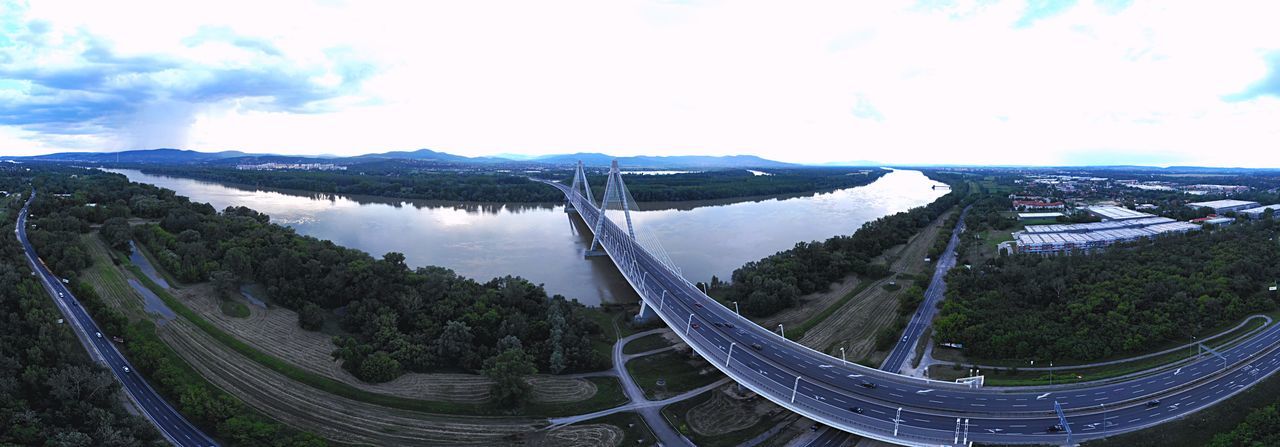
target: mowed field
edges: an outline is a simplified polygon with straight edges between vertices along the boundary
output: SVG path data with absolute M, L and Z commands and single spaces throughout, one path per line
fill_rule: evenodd
M 915 235 L 905 244 L 889 248 L 881 259 L 889 263 L 890 269 L 895 275 L 876 281 L 827 318 L 805 333 L 799 342 L 814 349 L 836 356 L 840 355 L 839 348 L 844 346 L 846 358 L 853 362 L 873 354 L 876 333 L 885 327 L 893 325 L 898 316 L 898 296 L 908 288 L 907 281 L 895 277 L 897 273 L 905 273 L 926 278 L 930 277 L 932 264 L 924 261 L 937 238 L 950 236 L 940 232 L 942 225 L 954 210 L 944 213 Z M 892 291 L 884 288 L 891 281 L 897 281 L 900 287 Z
M 489 400 L 492 382 L 483 376 L 471 374 L 433 374 L 407 373 L 390 382 L 373 384 L 360 381 L 340 366 L 330 355 L 336 348 L 330 336 L 319 332 L 303 330 L 297 325 L 297 314 L 291 310 L 274 306 L 269 309 L 246 303 L 250 313 L 246 319 L 227 316 L 219 309 L 220 301 L 210 284 L 194 285 L 173 291 L 173 295 L 218 327 L 262 351 L 307 370 L 326 376 L 362 390 L 405 398 L 463 403 L 481 403 Z M 596 385 L 586 379 L 541 375 L 529 379 L 533 390 L 532 400 L 538 402 L 574 402 L 588 399 L 594 396 L 597 390 Z
M 287 424 L 343 444 L 364 445 L 541 445 L 574 446 L 616 445 L 622 438 L 622 429 L 606 424 L 597 424 L 563 427 L 553 431 L 540 430 L 547 422 L 537 417 L 493 417 L 453 416 L 397 409 L 340 397 L 298 382 L 269 369 L 231 349 L 183 318 L 178 318 L 158 327 L 158 335 L 207 380 L 258 410 Z M 227 316 L 220 311 L 208 285 L 196 284 L 182 290 L 180 300 L 231 333 L 240 333 L 235 329 L 259 325 L 258 341 L 274 335 L 279 344 L 255 343 L 258 348 L 278 356 L 282 349 L 314 347 L 317 339 L 329 340 L 326 336 L 297 329 L 295 314 L 284 309 L 265 310 L 252 305 L 249 318 L 240 319 Z M 109 250 L 96 234 L 85 235 L 84 241 L 95 263 L 82 273 L 107 303 L 123 310 L 132 318 L 148 318 L 141 303 L 143 299 L 127 283 L 130 273 L 112 263 Z M 460 374 L 416 374 L 413 380 L 429 384 L 431 392 L 407 391 L 410 396 L 453 396 L 461 402 L 477 402 L 488 396 L 488 381 L 482 377 Z M 595 394 L 596 385 L 586 380 L 540 376 L 529 379 L 535 388 L 535 398 L 548 402 L 585 399 Z M 298 337 L 306 337 L 312 344 L 297 344 Z M 414 381 L 398 384 L 408 389 Z M 456 376 L 460 385 L 448 383 Z

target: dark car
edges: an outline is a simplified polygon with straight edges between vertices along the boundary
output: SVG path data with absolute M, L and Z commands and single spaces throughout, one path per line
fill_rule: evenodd
M 704 306 L 700 303 L 696 303 L 695 301 L 694 305 L 695 307 L 700 308 L 704 308 Z
M 1061 432 L 1064 430 L 1061 424 L 1056 424 L 1050 427 L 1049 427 L 1047 431 L 1051 433 L 1054 433 Z
M 694 329 L 700 329 L 700 324 L 698 323 L 692 323 L 691 326 Z
M 732 323 L 730 323 L 726 322 L 725 324 L 724 322 L 724 327 L 729 328 L 731 329 L 737 327 Z
M 1146 403 L 1146 407 L 1150 408 L 1155 407 L 1160 405 L 1160 400 L 1153 400 Z
M 863 414 L 863 409 L 859 407 L 851 407 L 850 406 L 849 411 L 859 414 Z
M 719 322 L 713 322 L 713 325 L 717 327 L 723 327 L 724 325 L 723 323 Z
M 763 350 L 763 346 L 762 346 L 758 343 L 753 343 L 749 346 L 754 349 L 758 351 L 759 351 Z
M 874 389 L 878 386 L 874 383 L 873 383 L 866 381 L 862 381 L 860 384 L 862 387 L 870 389 Z

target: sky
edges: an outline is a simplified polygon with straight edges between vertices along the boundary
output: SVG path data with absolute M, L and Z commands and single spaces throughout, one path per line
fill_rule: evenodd
M 1008 164 L 1053 165 L 1121 164 L 1280 167 L 1280 2 L 1127 1 L 791 2 L 723 1 L 435 1 L 221 0 L 216 2 L 0 0 L 0 154 L 23 155 L 65 151 L 109 151 L 165 147 L 291 154 L 354 154 L 426 148 L 463 155 L 603 152 L 615 155 L 752 155 L 799 163 L 870 161 L 899 164 Z

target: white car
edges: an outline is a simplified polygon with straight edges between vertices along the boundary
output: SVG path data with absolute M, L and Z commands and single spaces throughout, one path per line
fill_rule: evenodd
M 96 332 L 95 335 L 98 338 L 102 338 L 102 334 L 100 332 Z
M 131 371 L 129 367 L 127 366 L 123 366 L 122 368 L 125 373 L 130 373 Z

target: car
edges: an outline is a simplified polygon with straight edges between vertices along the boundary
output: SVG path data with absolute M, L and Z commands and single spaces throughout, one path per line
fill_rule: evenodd
M 753 343 L 749 346 L 754 349 L 758 351 L 762 351 L 763 350 L 763 346 L 758 343 Z
M 724 325 L 723 323 L 719 322 L 713 322 L 713 325 L 717 327 L 723 327 Z
M 727 322 L 723 324 L 725 326 L 723 327 L 729 328 L 731 329 L 736 327 L 733 323 L 729 323 Z
M 868 389 L 874 389 L 878 386 L 874 383 L 866 381 L 862 381 L 859 386 L 861 386 Z
M 129 367 L 127 366 L 123 366 L 123 372 L 128 373 L 132 372 L 131 371 Z
M 101 332 L 95 332 L 95 336 L 98 338 L 102 338 L 102 336 Z
M 691 328 L 694 329 L 700 329 L 700 324 L 695 322 L 696 323 L 691 323 Z
M 850 406 L 849 411 L 859 414 L 863 414 L 864 410 L 860 407 L 851 407 Z
M 1051 433 L 1055 433 L 1064 431 L 1063 427 L 1059 424 L 1055 424 L 1047 429 L 1047 431 Z
M 1153 401 L 1149 401 L 1146 403 L 1146 407 L 1150 408 L 1155 407 L 1160 405 L 1160 400 L 1151 400 Z
M 65 295 L 61 292 L 59 292 L 59 297 L 61 298 L 65 298 Z
M 700 303 L 696 303 L 695 301 L 694 305 L 695 307 L 700 308 L 704 308 L 704 306 Z
M 906 342 L 908 338 L 908 336 L 904 335 L 901 340 L 902 342 Z

